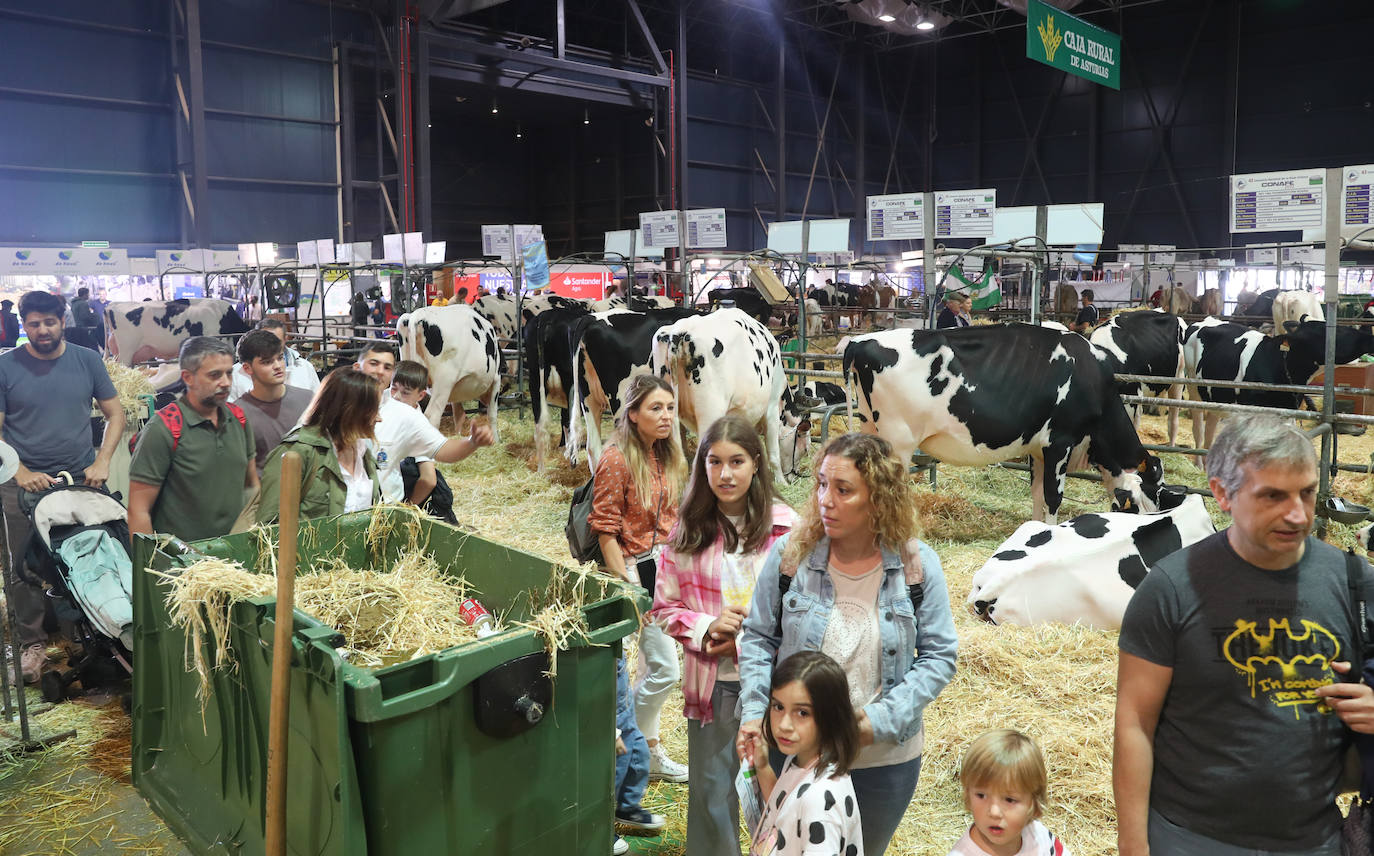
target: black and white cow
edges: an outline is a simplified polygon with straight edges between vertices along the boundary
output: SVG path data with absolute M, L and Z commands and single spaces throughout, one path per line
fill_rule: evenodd
M 1098 629 L 1119 629 L 1126 605 L 1151 566 L 1166 556 L 1211 535 L 1215 530 L 1202 497 L 1193 493 L 1172 510 L 1156 514 L 1088 513 L 1054 526 L 1032 520 L 1022 525 L 974 575 L 966 604 L 975 615 L 993 624 L 1031 625 L 1052 622 L 1082 625 Z
M 250 330 L 232 304 L 225 300 L 196 298 L 165 301 L 123 302 L 110 303 L 105 310 L 108 352 L 122 364 L 127 366 L 155 359 L 176 359 L 182 342 L 191 337 L 242 334 Z
M 524 331 L 524 360 L 533 416 L 536 426 L 534 437 L 536 462 L 539 473 L 544 474 L 547 453 L 548 419 L 550 406 L 561 408 L 561 431 L 558 445 L 564 446 L 568 440 L 570 408 L 568 391 L 574 388 L 573 365 L 578 342 L 574 338 L 578 320 L 591 314 L 586 306 L 578 302 L 544 311 L 526 323 Z
M 632 375 L 648 371 L 654 335 L 660 328 L 698 313 L 688 309 L 674 308 L 641 313 L 618 310 L 607 313 L 596 313 L 578 320 L 572 337 L 577 341 L 573 366 L 573 394 L 570 430 L 566 450 L 569 461 L 576 465 L 584 434 L 590 469 L 594 472 L 602 449 L 600 422 L 604 413 L 617 414 Z
M 945 463 L 962 466 L 988 465 L 1027 455 L 1032 456 L 1034 519 L 1051 522 L 1061 503 L 1069 467 L 1084 458 L 1099 469 L 1111 500 L 1122 508 L 1156 511 L 1163 472 L 1161 462 L 1142 447 L 1115 387 L 1109 357 L 1080 336 L 1022 324 L 937 330 L 889 330 L 846 339 L 839 344 L 845 374 L 858 380 L 857 405 L 865 429 L 891 442 L 897 458 L 906 463 L 918 448 Z
M 586 309 L 592 301 L 566 297 L 550 293 L 541 293 L 534 296 L 525 298 L 520 305 L 520 311 L 521 325 L 527 325 L 530 321 L 544 312 L 554 308 L 572 308 L 579 307 Z
M 516 303 L 515 299 L 503 294 L 490 294 L 478 299 L 471 304 L 473 309 L 494 327 L 499 340 L 514 341 L 518 330 Z
M 1187 324 L 1175 315 L 1155 310 L 1119 313 L 1093 331 L 1090 337 L 1092 344 L 1106 351 L 1112 359 L 1114 372 L 1163 377 L 1184 377 L 1183 344 Z M 1145 396 L 1152 393 L 1157 397 L 1167 393 L 1169 398 L 1180 399 L 1184 390 L 1180 384 L 1153 384 L 1122 382 L 1118 387 L 1120 394 Z M 1168 409 L 1168 439 L 1170 446 L 1175 444 L 1179 417 L 1178 407 Z M 1141 406 L 1131 404 L 1128 409 L 1138 430 Z
M 1185 371 L 1188 377 L 1210 380 L 1243 381 L 1282 385 L 1305 385 L 1325 361 L 1326 322 L 1322 321 L 1304 321 L 1290 331 L 1272 337 L 1238 324 L 1209 318 L 1188 327 L 1184 345 Z M 1194 387 L 1197 400 L 1294 409 L 1304 401 L 1299 393 L 1201 386 Z M 1351 327 L 1339 327 L 1336 332 L 1335 362 L 1342 365 L 1374 350 L 1374 336 Z M 1218 412 L 1193 410 L 1194 443 L 1209 448 L 1222 414 Z
M 711 309 L 716 311 L 724 301 L 733 301 L 734 306 L 766 327 L 772 313 L 772 305 L 754 288 L 738 287 L 740 288 L 717 288 L 708 293 Z
M 465 302 L 427 307 L 400 316 L 396 323 L 400 344 L 400 358 L 413 360 L 426 366 L 429 374 L 431 398 L 425 409 L 425 415 L 434 426 L 439 426 L 444 409 L 448 403 L 453 402 L 456 433 L 462 433 L 465 416 L 463 405 L 466 401 L 477 400 L 484 406 L 493 434 L 498 435 L 497 412 L 502 361 L 495 330 L 490 323 Z
M 779 479 L 785 475 L 779 454 L 782 437 L 780 410 L 787 383 L 777 343 L 765 326 L 738 308 L 725 308 L 704 316 L 692 316 L 663 327 L 655 333 L 649 370 L 669 380 L 675 390 L 677 419 L 698 435 L 726 413 L 737 413 L 761 430 L 771 465 Z

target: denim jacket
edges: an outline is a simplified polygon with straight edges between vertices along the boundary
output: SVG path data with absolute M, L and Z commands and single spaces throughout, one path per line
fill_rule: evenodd
M 864 707 L 878 743 L 902 743 L 921 731 L 924 707 L 938 695 L 954 675 L 958 642 L 941 565 L 933 549 L 921 542 L 920 557 L 924 572 L 923 599 L 918 611 L 914 610 L 907 590 L 901 554 L 884 546 L 882 552 L 884 578 L 878 593 L 881 687 L 880 698 Z M 828 573 L 829 541 L 825 536 L 798 569 L 786 595 L 781 597 L 778 582 L 781 557 L 790 536 L 784 536 L 775 543 L 760 572 L 750 612 L 740 634 L 741 722 L 763 719 L 767 711 L 773 665 L 800 650 L 820 650 L 835 600 L 834 586 Z M 781 634 L 779 638 L 777 617 L 781 608 Z

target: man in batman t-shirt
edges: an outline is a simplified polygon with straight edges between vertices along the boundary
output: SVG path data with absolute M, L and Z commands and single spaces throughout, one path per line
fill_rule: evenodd
M 1221 508 L 1232 515 L 1232 526 L 1160 561 L 1141 582 L 1125 613 L 1120 640 L 1114 767 L 1120 856 L 1263 853 L 1338 854 L 1341 816 L 1334 802 L 1348 728 L 1374 734 L 1374 691 L 1357 681 L 1361 662 L 1345 555 L 1311 535 L 1319 476 L 1312 442 L 1292 424 L 1264 414 L 1229 417 L 1207 456 L 1209 485 Z

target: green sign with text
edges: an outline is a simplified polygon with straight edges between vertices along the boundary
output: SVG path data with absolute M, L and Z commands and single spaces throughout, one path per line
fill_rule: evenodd
M 1091 81 L 1120 90 L 1120 36 L 1087 23 L 1040 0 L 1028 0 L 1026 49 L 1027 57 Z

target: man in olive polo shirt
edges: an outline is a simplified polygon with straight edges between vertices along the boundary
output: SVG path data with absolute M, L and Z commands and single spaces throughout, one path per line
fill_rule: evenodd
M 227 341 L 208 337 L 189 338 L 180 350 L 181 377 L 187 392 L 175 402 L 183 420 L 179 439 L 174 443 L 172 431 L 160 416 L 154 416 L 143 428 L 130 466 L 129 529 L 135 533 L 171 533 L 186 542 L 228 534 L 245 503 L 245 489 L 258 486 L 253 431 L 226 404 L 231 384 L 235 353 Z

